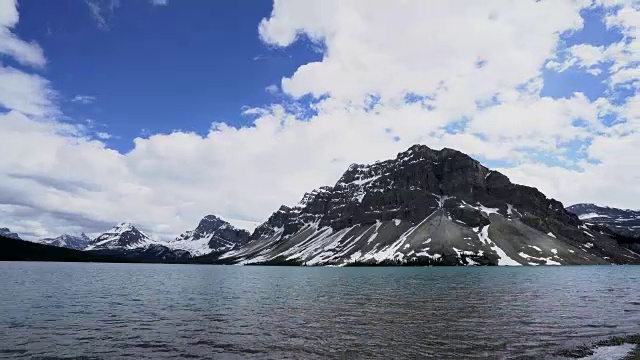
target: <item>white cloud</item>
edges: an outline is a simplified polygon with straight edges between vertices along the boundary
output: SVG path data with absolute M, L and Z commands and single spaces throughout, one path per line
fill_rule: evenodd
M 167 6 L 168 4 L 168 0 L 150 0 L 151 4 L 155 6 Z
M 270 94 L 275 94 L 279 92 L 279 88 L 278 85 L 274 84 L 271 84 L 265 88 L 265 91 Z
M 599 67 L 603 66 L 608 67 L 609 76 L 607 82 L 611 88 L 622 86 L 640 88 L 640 74 L 639 70 L 640 62 L 640 8 L 635 1 L 617 1 L 610 3 L 605 0 L 604 4 L 612 7 L 604 20 L 608 29 L 616 29 L 621 32 L 623 39 L 607 46 L 594 46 L 590 44 L 576 44 L 566 50 L 566 58 L 561 62 L 554 60 L 547 62 L 547 68 L 561 72 L 573 67 L 584 68 L 588 73 L 599 75 L 602 71 Z
M 97 99 L 93 96 L 87 95 L 76 95 L 70 100 L 73 102 L 86 104 L 90 104 L 96 102 Z
M 11 67 L 3 67 L 0 63 L 0 106 L 10 109 L 16 110 L 28 115 L 41 116 L 50 115 L 56 111 L 53 101 L 55 94 L 47 80 L 35 74 L 29 74 Z
M 18 21 L 18 14 L 16 0 L 0 0 L 0 55 L 5 55 L 13 57 L 17 61 L 23 64 L 38 67 L 42 67 L 47 63 L 42 50 L 37 44 L 24 41 L 20 39 L 11 31 Z
M 238 128 L 215 122 L 206 136 L 178 131 L 168 134 L 148 134 L 134 140 L 134 148 L 125 154 L 109 149 L 100 139 L 108 138 L 99 132 L 87 137 L 88 129 L 55 121 L 55 95 L 46 79 L 4 67 L 15 85 L 0 87 L 0 105 L 12 110 L 0 115 L 0 152 L 7 155 L 0 158 L 0 216 L 9 226 L 32 236 L 53 235 L 82 228 L 94 233 L 117 221 L 128 220 L 165 238 L 194 227 L 203 215 L 214 213 L 237 222 L 261 222 L 281 204 L 295 204 L 304 192 L 325 184 L 332 184 L 351 162 L 369 163 L 394 156 L 416 142 L 436 148 L 452 147 L 486 160 L 497 160 L 518 165 L 504 170 L 517 181 L 538 187 L 565 202 L 592 201 L 623 207 L 637 207 L 640 197 L 632 182 L 638 177 L 638 161 L 632 156 L 638 148 L 638 95 L 617 106 L 603 98 L 592 102 L 579 92 L 564 100 L 540 96 L 542 68 L 556 57 L 560 33 L 581 28 L 580 5 L 570 1 L 502 1 L 469 3 L 409 1 L 351 1 L 276 1 L 272 16 L 259 24 L 259 35 L 269 44 L 286 47 L 301 36 L 309 37 L 326 49 L 322 61 L 305 64 L 281 81 L 280 91 L 292 96 L 330 94 L 313 105 L 314 114 L 301 118 L 302 108 L 282 105 L 243 109 L 243 114 L 256 118 L 250 126 Z M 629 57 L 628 49 L 618 45 L 621 49 L 585 47 L 571 51 L 586 68 L 612 57 L 607 52 Z M 566 158 L 570 141 L 584 142 L 582 149 L 596 164 Z M 534 157 L 540 153 L 570 163 L 571 169 L 551 166 Z M 602 114 L 616 114 L 620 122 L 612 127 L 603 126 Z M 418 95 L 419 100 L 408 103 L 404 99 L 407 94 Z M 628 24 L 626 13 L 611 20 Z
M 104 132 L 96 132 L 96 134 L 95 134 L 98 139 L 105 140 L 111 139 L 113 136 L 111 134 Z
M 435 102 L 459 111 L 459 115 L 472 110 L 474 101 L 514 87 L 540 75 L 540 66 L 553 54 L 559 32 L 581 28 L 582 22 L 578 8 L 568 1 L 546 2 L 521 1 L 516 3 L 505 1 L 495 1 L 461 5 L 455 2 L 393 1 L 377 1 L 373 7 L 370 1 L 339 1 L 304 2 L 275 1 L 271 18 L 263 20 L 259 27 L 260 36 L 267 42 L 279 46 L 287 46 L 303 34 L 316 41 L 323 41 L 327 49 L 323 60 L 301 66 L 293 75 L 282 79 L 282 89 L 295 97 L 310 93 L 316 96 L 329 93 L 332 97 L 346 101 L 358 101 L 370 93 L 379 94 L 383 99 L 400 98 L 410 92 L 437 97 Z M 482 60 L 486 65 L 480 68 L 475 65 Z
M 84 2 L 87 6 L 98 28 L 106 31 L 110 31 L 110 20 L 113 16 L 116 9 L 120 7 L 120 0 L 84 0 Z

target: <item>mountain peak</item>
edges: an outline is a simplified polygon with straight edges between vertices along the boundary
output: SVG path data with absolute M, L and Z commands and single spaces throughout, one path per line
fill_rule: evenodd
M 193 256 L 207 254 L 213 251 L 224 251 L 232 249 L 244 243 L 248 240 L 249 234 L 247 231 L 236 228 L 216 215 L 206 215 L 198 224 L 194 230 L 187 231 L 178 236 L 175 240 L 171 241 L 168 246 L 174 249 L 178 249 L 188 251 Z
M 91 239 L 83 232 L 78 235 L 70 234 L 63 234 L 57 237 L 53 238 L 45 238 L 38 241 L 40 243 L 48 245 L 69 248 L 77 250 L 83 250 L 91 243 Z
M 114 226 L 113 230 L 115 231 L 122 232 L 134 230 L 137 230 L 131 223 L 127 222 L 121 222 Z
M 95 250 L 114 249 L 130 249 L 143 247 L 157 243 L 148 236 L 148 235 L 140 231 L 130 223 L 126 222 L 121 222 L 106 232 L 102 234 L 92 241 L 90 245 L 87 249 Z
M 0 229 L 0 236 L 4 236 L 5 237 L 14 239 L 21 240 L 20 236 L 16 233 L 11 231 L 9 228 L 5 227 L 1 228 Z
M 210 214 L 211 215 L 208 215 L 204 216 L 202 220 L 213 221 L 217 220 L 221 220 L 218 216 Z

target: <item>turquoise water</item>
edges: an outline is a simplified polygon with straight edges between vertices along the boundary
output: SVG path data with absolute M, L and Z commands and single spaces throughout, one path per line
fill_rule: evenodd
M 559 350 L 590 343 L 609 336 L 640 333 L 640 267 L 628 266 L 557 267 L 363 268 L 255 267 L 179 265 L 0 262 L 0 358 L 28 358 L 39 357 L 70 358 L 82 356 L 99 359 L 124 358 L 268 359 L 297 358 L 375 359 L 404 358 L 545 358 Z

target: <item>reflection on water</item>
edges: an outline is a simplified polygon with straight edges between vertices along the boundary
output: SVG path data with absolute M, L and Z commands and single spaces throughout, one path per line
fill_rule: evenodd
M 0 263 L 0 329 L 4 329 L 0 340 L 0 358 L 29 358 L 41 356 L 111 358 L 305 358 L 387 359 L 392 358 L 544 358 L 560 349 L 574 347 L 614 335 L 637 334 L 640 330 L 640 266 L 473 268 L 312 268 L 121 264 Z

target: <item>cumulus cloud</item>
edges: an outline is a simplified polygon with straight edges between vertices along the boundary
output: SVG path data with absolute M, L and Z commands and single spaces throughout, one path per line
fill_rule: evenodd
M 638 160 L 632 155 L 640 148 L 638 130 L 639 108 L 637 94 L 619 103 L 604 97 L 592 101 L 580 92 L 558 99 L 542 96 L 544 67 L 560 70 L 565 60 L 558 52 L 571 54 L 571 65 L 594 71 L 596 64 L 612 61 L 608 81 L 616 84 L 635 75 L 629 41 L 604 47 L 586 45 L 569 50 L 560 48 L 560 35 L 577 31 L 584 25 L 580 12 L 590 1 L 498 1 L 469 3 L 409 1 L 293 1 L 275 0 L 272 15 L 257 24 L 260 38 L 269 46 L 286 47 L 303 38 L 315 42 L 323 52 L 322 60 L 301 65 L 293 74 L 284 74 L 279 86 L 272 87 L 288 96 L 287 103 L 242 109 L 243 114 L 252 118 L 251 126 L 237 127 L 215 122 L 206 135 L 180 131 L 166 134 L 146 134 L 135 139 L 133 149 L 125 154 L 108 148 L 105 135 L 88 136 L 84 130 L 56 120 L 55 94 L 46 79 L 19 70 L 4 68 L 21 86 L 0 86 L 0 104 L 9 110 L 0 115 L 0 151 L 7 155 L 0 158 L 0 215 L 16 230 L 32 236 L 54 235 L 67 231 L 99 232 L 112 222 L 129 221 L 166 239 L 195 226 L 202 216 L 212 212 L 244 226 L 263 221 L 280 205 L 296 203 L 303 193 L 321 185 L 333 184 L 351 162 L 368 163 L 391 157 L 415 143 L 423 143 L 435 148 L 450 147 L 469 153 L 489 165 L 499 163 L 513 180 L 535 186 L 567 203 L 587 201 L 632 208 L 640 201 L 637 179 Z M 635 36 L 634 18 L 626 6 L 613 6 L 605 22 L 624 31 L 626 37 Z M 615 125 L 604 125 L 604 116 L 616 116 Z M 17 22 L 17 15 L 6 17 L 5 23 Z M 567 156 L 570 151 L 580 151 L 581 157 Z M 311 95 L 312 103 L 296 100 Z

